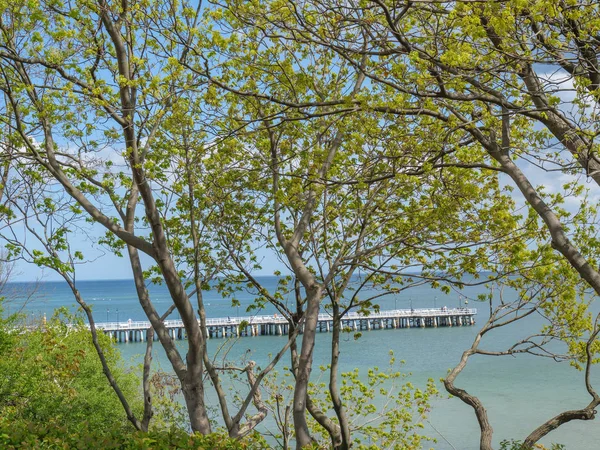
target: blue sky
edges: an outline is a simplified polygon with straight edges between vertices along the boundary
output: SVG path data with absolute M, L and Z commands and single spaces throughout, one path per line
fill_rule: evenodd
M 95 260 L 78 266 L 76 270 L 76 280 L 132 279 L 133 277 L 127 254 L 121 258 L 111 254 L 107 253 Z M 10 281 L 54 281 L 63 280 L 60 276 L 50 269 L 43 269 L 35 265 L 19 261 L 16 265 Z M 274 270 L 278 270 L 284 273 L 288 272 L 282 264 L 272 252 L 263 248 L 257 252 L 263 268 L 254 275 L 273 275 Z M 72 245 L 80 248 L 85 247 L 91 248 L 89 242 L 79 240 L 78 242 L 72 242 Z M 142 262 L 146 268 L 151 264 L 151 259 L 142 255 Z
M 107 254 L 94 262 L 82 265 L 78 267 L 76 274 L 77 279 L 82 280 L 117 279 L 132 279 L 132 274 L 131 269 L 127 258 L 120 258 L 114 255 Z M 33 264 L 29 264 L 24 262 L 18 262 L 15 268 L 12 281 L 32 281 L 37 280 L 48 281 L 63 280 L 60 276 L 50 269 L 43 269 Z

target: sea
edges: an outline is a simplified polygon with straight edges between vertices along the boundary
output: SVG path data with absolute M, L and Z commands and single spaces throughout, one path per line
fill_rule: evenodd
M 388 364 L 391 350 L 398 361 L 405 361 L 400 370 L 410 375 L 406 379 L 418 387 L 424 387 L 428 378 L 434 379 L 441 394 L 432 401 L 432 407 L 422 433 L 436 439 L 435 443 L 426 443 L 425 448 L 445 450 L 475 450 L 479 448 L 479 430 L 476 418 L 471 408 L 446 394 L 440 381 L 459 360 L 464 350 L 470 347 L 479 328 L 489 316 L 489 305 L 477 301 L 477 295 L 488 292 L 484 286 L 470 287 L 445 294 L 428 286 L 421 285 L 396 294 L 381 297 L 375 302 L 383 309 L 399 309 L 466 306 L 477 309 L 476 324 L 472 326 L 364 331 L 358 340 L 351 334 L 344 335 L 341 344 L 340 366 L 342 371 L 358 369 L 364 380 L 370 367 L 378 367 L 383 371 Z M 529 355 L 509 356 L 477 356 L 471 358 L 455 384 L 480 398 L 487 409 L 494 432 L 495 446 L 505 439 L 521 440 L 542 423 L 564 410 L 581 408 L 589 403 L 590 398 L 585 389 L 583 374 L 564 362 Z M 34 283 L 7 283 L 2 294 L 7 300 L 4 305 L 5 314 L 21 311 L 29 322 L 40 320 L 43 316 L 50 317 L 56 309 L 64 306 L 76 312 L 77 306 L 67 284 L 60 282 L 41 281 Z M 145 320 L 144 314 L 138 302 L 132 280 L 104 280 L 100 281 L 78 281 L 77 286 L 93 310 L 95 321 L 104 322 Z M 572 421 L 551 433 L 541 442 L 549 447 L 551 443 L 560 443 L 570 450 L 600 450 L 600 421 Z M 232 306 L 232 298 L 224 298 L 214 289 L 203 294 L 208 317 L 242 317 L 257 314 L 272 314 L 277 312 L 269 305 L 257 310 L 250 309 L 256 296 L 251 292 L 243 290 L 234 294 L 240 306 Z M 228 359 L 251 358 L 261 367 L 287 342 L 285 336 L 242 337 L 226 350 Z M 481 348 L 492 350 L 504 350 L 517 340 L 539 330 L 543 323 L 542 317 L 533 315 L 527 319 L 489 333 L 483 340 Z M 319 366 L 328 362 L 331 337 L 328 333 L 318 334 L 314 358 L 313 377 L 319 378 Z M 127 364 L 138 365 L 146 348 L 144 343 L 117 343 Z M 150 294 L 158 311 L 163 313 L 171 303 L 166 286 L 149 285 Z M 273 292 L 279 280 L 274 277 L 258 277 L 265 288 Z M 209 350 L 214 354 L 223 351 L 224 339 L 210 339 Z M 169 364 L 163 353 L 158 349 L 154 360 L 167 371 Z M 592 375 L 593 384 L 600 390 L 600 367 Z M 289 359 L 283 358 L 281 370 L 288 364 Z M 184 353 L 185 341 L 178 341 L 180 348 Z M 208 402 L 214 401 L 214 395 L 208 394 Z M 178 319 L 176 311 L 169 319 Z

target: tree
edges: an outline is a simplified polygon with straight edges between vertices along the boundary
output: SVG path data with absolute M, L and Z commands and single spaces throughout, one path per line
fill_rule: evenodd
M 355 98 L 344 96 L 338 98 L 298 100 L 292 95 L 277 95 L 249 86 L 241 90 L 219 74 L 204 73 L 212 82 L 230 91 L 249 97 L 268 99 L 284 108 L 313 112 L 344 113 L 350 107 L 382 114 L 382 120 L 394 117 L 402 124 L 409 117 L 429 118 L 432 124 L 428 129 L 452 138 L 455 144 L 444 147 L 429 158 L 428 164 L 443 174 L 449 167 L 469 169 L 471 173 L 498 172 L 508 174 L 532 209 L 527 219 L 537 245 L 537 251 L 527 252 L 523 240 L 514 248 L 513 257 L 505 260 L 507 273 L 519 271 L 543 286 L 549 280 L 559 283 L 568 281 L 564 289 L 544 288 L 540 301 L 532 301 L 529 282 L 518 285 L 527 301 L 515 303 L 516 312 L 526 315 L 541 311 L 549 321 L 549 328 L 542 330 L 543 342 L 520 350 L 534 352 L 556 334 L 569 345 L 569 356 L 586 364 L 586 387 L 591 397 L 590 404 L 578 411 L 568 411 L 548 421 L 525 439 L 524 446 L 529 447 L 552 429 L 569 420 L 593 418 L 599 397 L 591 385 L 589 375 L 597 346 L 598 323 L 586 310 L 585 289 L 589 285 L 598 293 L 598 273 L 587 249 L 596 249 L 595 227 L 587 225 L 594 220 L 595 209 L 584 200 L 576 214 L 568 214 L 561 206 L 566 195 L 581 195 L 581 187 L 573 182 L 566 183 L 564 192 L 548 196 L 534 187 L 519 165 L 526 157 L 543 167 L 553 163 L 566 173 L 573 173 L 573 164 L 567 165 L 560 153 L 544 151 L 544 147 L 560 143 L 591 179 L 597 177 L 593 121 L 586 120 L 590 103 L 586 97 L 596 95 L 597 77 L 595 4 L 562 2 L 547 9 L 544 2 L 423 2 L 402 4 L 391 2 L 257 2 L 245 8 L 240 2 L 222 2 L 223 8 L 240 23 L 248 27 L 248 36 L 258 35 L 257 40 L 273 38 L 288 46 L 305 46 L 315 52 L 334 52 L 332 60 L 353 67 L 368 80 L 369 92 Z M 562 102 L 553 94 L 559 82 L 536 73 L 549 65 L 572 76 L 580 92 L 575 102 Z M 466 392 L 455 388 L 452 375 L 446 381 L 447 389 L 475 408 L 482 430 L 481 448 L 491 448 L 492 429 L 482 405 Z M 548 239 L 568 265 L 549 250 Z M 565 109 L 579 106 L 572 118 L 567 117 Z M 497 308 L 491 330 L 500 325 Z M 549 140 L 549 134 L 536 128 L 542 124 L 556 141 Z M 586 284 L 568 272 L 575 270 Z M 538 268 L 550 265 L 552 274 Z M 579 320 L 565 320 L 574 312 Z M 516 353 L 517 344 L 505 354 Z M 498 309 L 507 308 L 501 300 Z
M 146 5 L 131 3 L 115 5 L 100 1 L 96 3 L 60 4 L 3 4 L 0 51 L 3 91 L 5 95 L 6 126 L 10 127 L 9 138 L 19 150 L 18 157 L 22 164 L 28 161 L 40 177 L 54 179 L 77 204 L 76 213 L 84 213 L 107 230 L 106 243 L 118 249 L 125 245 L 131 265 L 140 302 L 163 346 L 182 387 L 192 430 L 210 433 L 210 425 L 204 401 L 204 372 L 205 338 L 171 251 L 167 228 L 160 211 L 161 200 L 151 181 L 156 174 L 151 156 L 156 132 L 165 116 L 175 109 L 181 90 L 199 84 L 195 78 L 178 72 L 175 62 L 186 58 L 186 52 L 177 42 L 183 35 L 188 43 L 195 38 L 194 33 L 201 7 L 178 3 Z M 146 288 L 140 251 L 155 261 L 183 322 L 188 338 L 188 350 L 185 359 L 177 349 L 152 303 Z M 121 154 L 122 166 L 114 164 L 111 155 Z M 144 207 L 143 215 L 138 215 L 138 203 Z M 238 424 L 243 418 L 243 413 L 237 417 Z M 237 427 L 229 431 L 236 436 Z
M 311 41 L 298 39 L 290 29 L 295 14 L 276 4 L 273 16 L 263 14 L 272 6 L 269 2 L 245 6 L 233 1 L 212 14 L 220 21 L 210 42 L 217 42 L 212 51 L 236 63 L 211 69 L 192 48 L 185 67 L 206 77 L 223 92 L 220 101 L 244 105 L 227 111 L 241 127 L 257 130 L 221 145 L 243 153 L 254 165 L 247 163 L 237 171 L 264 177 L 266 164 L 271 178 L 244 185 L 235 201 L 246 198 L 249 188 L 257 192 L 249 202 L 260 200 L 259 214 L 267 214 L 267 222 L 254 218 L 245 221 L 257 225 L 294 275 L 290 288 L 297 300 L 291 309 L 276 295 L 263 294 L 290 322 L 290 332 L 303 325 L 302 346 L 296 360 L 292 344 L 292 369 L 296 379 L 293 415 L 298 447 L 311 444 L 306 410 L 330 433 L 333 447 L 346 448 L 351 441 L 343 404 L 339 397 L 337 371 L 341 317 L 353 307 L 367 311 L 376 306 L 373 298 L 359 299 L 360 292 L 353 292 L 353 276 L 363 273 L 363 286 L 378 286 L 388 294 L 413 284 L 406 275 L 414 266 L 422 270 L 418 283 L 427 280 L 435 284 L 487 269 L 503 274 L 515 270 L 511 255 L 516 247 L 508 238 L 525 240 L 536 224 L 526 220 L 522 224 L 511 210 L 512 204 L 501 192 L 494 172 L 480 172 L 472 179 L 464 178 L 468 168 L 494 168 L 473 161 L 470 153 L 459 154 L 460 160 L 447 165 L 442 157 L 464 143 L 463 136 L 442 134 L 446 128 L 408 105 L 400 121 L 382 116 L 383 108 L 363 109 L 360 104 L 373 98 L 369 88 L 363 89 L 365 68 L 360 61 L 337 60 L 333 47 L 311 47 Z M 329 388 L 336 416 L 335 422 L 315 406 L 307 394 L 317 316 L 324 302 L 335 318 Z M 343 31 L 333 27 L 327 40 L 342 39 Z M 240 263 L 239 268 L 255 283 L 259 293 L 265 292 Z M 478 216 L 486 223 L 482 228 L 467 219 Z M 239 42 L 242 37 L 247 46 L 240 50 Z M 230 232 L 233 237 L 239 230 L 238 224 Z M 246 206 L 242 211 L 257 211 Z
M 400 4 L 380 1 L 224 2 L 202 11 L 201 4 L 124 2 L 117 5 L 101 0 L 91 3 L 3 3 L 0 50 L 7 162 L 16 159 L 37 181 L 54 180 L 73 202 L 73 210 L 105 228 L 104 243 L 118 253 L 125 249 L 131 263 L 139 300 L 162 344 L 182 388 L 192 431 L 211 432 L 204 396 L 206 370 L 219 396 L 221 413 L 230 437 L 243 437 L 266 415 L 258 384 L 290 347 L 292 372 L 295 378 L 293 413 L 298 448 L 312 444 L 307 411 L 329 435 L 335 448 L 349 448 L 352 440 L 337 376 L 341 318 L 354 307 L 367 313 L 377 307 L 376 297 L 361 294 L 361 288 L 375 286 L 385 295 L 424 281 L 443 289 L 464 285 L 463 273 L 495 272 L 490 281 L 520 290 L 520 299 L 512 305 L 489 298 L 492 319 L 477 337 L 513 320 L 504 314 L 509 307 L 516 319 L 541 311 L 549 320 L 548 328 L 502 353 L 537 352 L 555 335 L 569 344 L 569 357 L 591 370 L 598 327 L 586 314 L 581 295 L 586 288 L 573 274 L 572 267 L 596 290 L 597 272 L 581 248 L 595 249 L 597 243 L 587 222 L 596 211 L 586 203 L 574 216 L 561 209 L 564 195 L 545 195 L 534 188 L 515 161 L 527 154 L 519 149 L 548 142 L 534 121 L 544 124 L 584 167 L 593 169 L 593 152 L 581 153 L 582 145 L 569 146 L 579 133 L 549 101 L 542 105 L 528 53 L 516 56 L 500 38 L 511 39 L 507 24 L 538 11 L 538 7 L 525 10 L 521 3 L 423 2 Z M 227 295 L 246 282 L 258 293 L 256 308 L 269 301 L 290 321 L 290 337 L 269 366 L 255 376 L 252 365 L 238 369 L 247 375 L 249 390 L 236 414 L 231 414 L 219 378 L 222 371 L 211 362 L 206 352 L 206 315 L 201 294 L 213 282 Z M 334 418 L 312 401 L 308 391 L 318 313 L 327 307 L 335 321 L 329 385 Z M 164 327 L 144 285 L 148 277 L 165 283 L 186 330 L 188 345 L 185 360 Z M 266 291 L 251 272 L 257 267 L 256 246 L 271 247 L 292 273 L 274 294 Z M 481 448 L 490 448 L 492 431 L 483 405 L 453 382 L 470 355 L 484 353 L 477 341 L 445 383 L 448 390 L 475 408 L 482 429 Z M 530 446 L 553 426 L 576 417 L 590 418 L 598 399 L 587 378 L 592 402 L 576 414 L 564 414 L 524 441 Z M 509 174 L 532 208 L 522 215 L 503 189 L 498 174 Z M 554 57 L 564 41 L 543 39 L 536 48 Z M 579 36 L 566 54 L 590 49 Z M 258 412 L 243 422 L 251 402 Z M 537 25 L 557 26 L 555 17 Z M 562 257 L 551 250 L 547 232 Z M 152 261 L 145 268 L 140 252 Z M 300 349 L 294 338 L 303 330 Z M 414 267 L 421 275 L 406 276 Z M 579 320 L 568 320 L 574 310 Z M 291 292 L 293 302 L 282 301 Z

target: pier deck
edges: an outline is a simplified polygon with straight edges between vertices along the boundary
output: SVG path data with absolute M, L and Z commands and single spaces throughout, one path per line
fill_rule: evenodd
M 363 331 L 381 329 L 444 327 L 474 325 L 474 317 L 477 313 L 477 309 L 461 308 L 432 308 L 430 309 L 413 309 L 387 310 L 365 316 L 355 312 L 347 313 L 342 320 L 343 329 L 354 331 Z M 207 338 L 218 338 L 269 335 L 287 335 L 289 325 L 286 319 L 279 315 L 256 315 L 248 316 L 207 319 Z M 96 328 L 111 336 L 117 342 L 144 342 L 147 338 L 147 331 L 151 326 L 149 321 L 129 321 L 121 322 L 96 323 Z M 165 320 L 165 325 L 173 339 L 186 339 L 185 330 L 181 320 Z M 330 332 L 333 328 L 333 318 L 327 313 L 321 313 L 318 318 L 317 331 L 322 332 Z

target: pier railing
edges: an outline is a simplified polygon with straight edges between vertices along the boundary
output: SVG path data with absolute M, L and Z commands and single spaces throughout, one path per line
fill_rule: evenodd
M 473 308 L 430 308 L 426 309 L 404 309 L 388 310 L 376 312 L 366 315 L 356 312 L 352 312 L 348 313 L 343 316 L 343 321 L 406 318 L 416 319 L 423 318 L 453 317 L 472 316 L 477 315 L 477 310 Z M 244 323 L 249 326 L 266 324 L 283 325 L 288 323 L 286 318 L 277 314 L 271 315 L 235 316 L 223 318 L 212 318 L 205 320 L 208 327 L 223 327 L 236 326 Z M 96 328 L 103 331 L 108 332 L 135 330 L 145 330 L 151 327 L 150 321 L 133 321 L 129 320 L 124 322 L 112 322 L 96 323 Z M 183 320 L 164 320 L 165 328 L 184 328 Z M 319 314 L 318 318 L 319 322 L 327 322 L 333 320 L 332 316 L 326 312 Z

